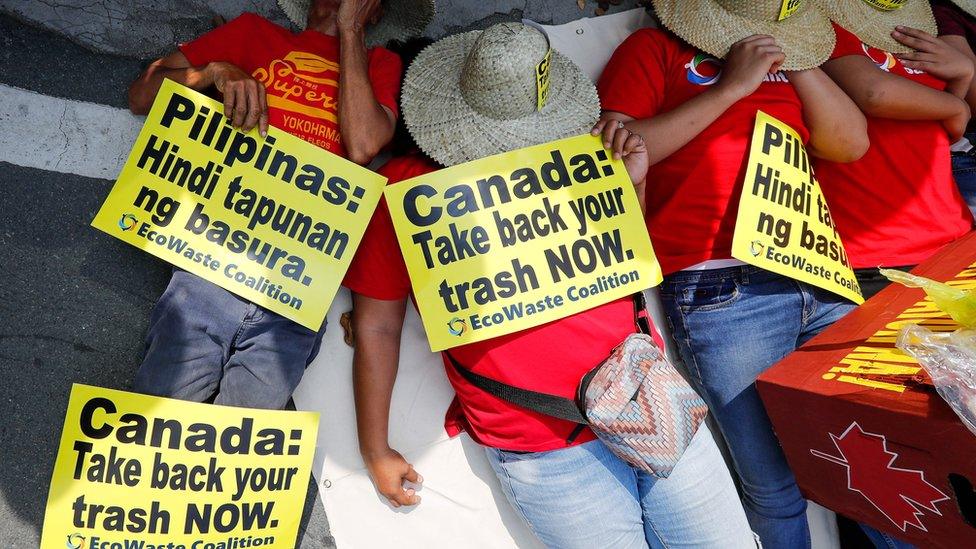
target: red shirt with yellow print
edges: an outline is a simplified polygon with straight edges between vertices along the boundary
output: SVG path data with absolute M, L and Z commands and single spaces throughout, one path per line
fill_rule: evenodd
M 338 118 L 339 42 L 336 37 L 309 30 L 296 34 L 253 13 L 246 13 L 178 48 L 193 66 L 199 66 L 218 61 L 232 63 L 264 85 L 267 91 L 270 124 L 337 155 L 347 156 L 340 138 Z M 397 103 L 402 69 L 400 59 L 387 49 L 377 47 L 368 50 L 368 72 L 374 94 L 378 102 L 397 114 Z

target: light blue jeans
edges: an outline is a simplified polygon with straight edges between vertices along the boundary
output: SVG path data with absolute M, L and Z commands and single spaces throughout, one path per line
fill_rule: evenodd
M 976 149 L 967 153 L 952 153 L 952 169 L 955 180 L 961 194 L 972 212 L 976 217 Z M 965 137 L 972 143 L 976 144 L 976 133 L 966 132 Z
M 756 378 L 768 368 L 854 308 L 852 303 L 831 293 L 755 267 L 745 266 L 701 271 L 684 271 L 668 275 L 660 288 L 662 301 L 681 355 L 693 380 L 697 383 L 727 442 L 741 485 L 744 506 L 750 523 L 766 549 L 798 549 L 810 546 L 810 535 L 805 513 L 806 505 L 780 446 L 755 386 Z
M 730 475 L 711 433 L 704 425 L 695 436 L 668 479 L 658 479 L 631 466 L 617 457 L 599 440 L 563 449 L 536 453 L 515 453 L 487 447 L 488 458 L 508 499 L 519 515 L 546 546 L 561 549 L 721 548 L 725 549 L 756 548 L 756 542 L 748 524 Z

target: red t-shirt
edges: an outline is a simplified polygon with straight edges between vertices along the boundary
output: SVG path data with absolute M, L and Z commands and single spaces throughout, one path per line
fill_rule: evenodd
M 814 159 L 816 173 L 853 267 L 862 268 L 915 265 L 926 259 L 941 247 L 969 231 L 972 224 L 972 217 L 956 186 L 951 172 L 949 142 L 945 129 L 939 121 L 906 121 L 867 116 L 870 146 L 866 154 L 856 162 L 840 163 Z M 837 43 L 831 59 L 852 55 L 866 56 L 881 69 L 937 90 L 945 89 L 945 82 L 923 72 L 906 68 L 893 54 L 863 44 L 855 35 L 836 25 Z
M 522 388 L 573 398 L 580 379 L 588 371 L 606 359 L 612 349 L 635 329 L 632 300 L 624 298 L 554 322 L 508 335 L 453 348 L 450 353 L 456 360 L 479 374 Z M 577 424 L 530 411 L 493 396 L 473 386 L 459 374 L 444 355 L 446 373 L 457 395 L 447 414 L 446 427 L 452 436 L 464 429 L 482 445 L 509 450 L 529 452 L 552 450 L 592 440 L 596 436 L 586 428 L 571 443 L 567 441 Z M 376 299 L 390 300 L 406 298 L 411 292 L 410 281 L 397 241 L 385 199 L 375 213 L 345 278 L 344 285 L 354 292 Z M 392 159 L 378 171 L 393 183 L 434 171 L 438 168 L 424 157 L 417 154 Z
M 807 141 L 808 133 L 803 121 L 800 101 L 784 73 L 768 75 L 756 92 L 736 103 L 682 148 L 651 167 L 648 173 L 646 222 L 657 256 L 666 275 L 706 260 L 731 258 L 731 243 L 756 114 L 761 110 L 791 126 Z M 668 32 L 654 29 L 641 29 L 634 33 L 618 47 L 602 74 L 598 87 L 603 110 L 619 112 L 641 120 L 667 112 L 705 92 L 720 79 L 723 62 L 695 49 Z
M 244 13 L 233 20 L 187 43 L 180 45 L 180 50 L 194 66 L 216 61 L 231 62 L 266 86 L 269 109 L 269 123 L 337 155 L 345 156 L 346 152 L 341 142 L 338 119 L 339 42 L 336 37 L 309 30 L 295 34 L 253 13 Z M 382 47 L 368 50 L 368 72 L 374 95 L 379 103 L 396 114 L 402 66 L 398 56 Z

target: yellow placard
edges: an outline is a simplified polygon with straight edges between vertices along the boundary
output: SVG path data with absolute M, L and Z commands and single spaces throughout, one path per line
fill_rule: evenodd
M 223 104 L 171 81 L 165 80 L 119 177 L 91 225 L 124 241 L 313 330 L 319 328 L 381 196 L 385 178 L 274 127 L 263 140 L 254 128 L 249 134 L 233 128 L 223 114 Z
M 883 11 L 893 11 L 902 8 L 909 0 L 862 0 L 873 7 Z
M 794 14 L 799 8 L 802 0 L 782 0 L 780 12 L 778 16 L 778 20 L 781 21 L 786 19 Z
M 405 259 L 417 303 L 431 346 L 435 351 L 516 332 L 577 313 L 658 284 L 662 279 L 633 186 L 622 162 L 611 158 L 598 137 L 584 135 L 518 150 L 451 167 L 389 186 L 385 191 L 400 246 Z
M 258 410 L 187 402 L 77 384 L 72 389 L 47 502 L 41 545 L 41 549 L 111 549 L 136 547 L 142 549 L 227 549 L 247 547 L 295 548 L 317 437 L 318 413 Z
M 864 301 L 854 274 L 800 137 L 791 127 L 759 110 L 756 120 L 733 239 L 732 254 L 734 258 L 779 274 L 826 289 L 860 304 Z

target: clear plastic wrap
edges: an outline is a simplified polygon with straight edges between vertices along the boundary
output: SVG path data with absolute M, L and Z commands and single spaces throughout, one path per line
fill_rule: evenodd
M 963 329 L 951 333 L 933 332 L 917 325 L 909 324 L 900 330 L 896 345 L 906 354 L 915 358 L 923 367 L 931 379 L 939 395 L 947 402 L 970 431 L 976 434 L 976 330 Z

